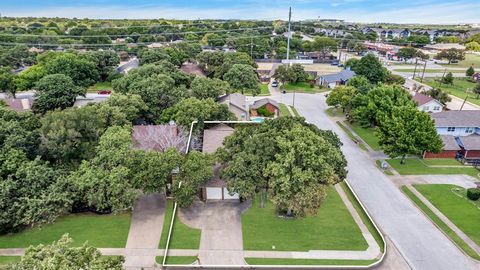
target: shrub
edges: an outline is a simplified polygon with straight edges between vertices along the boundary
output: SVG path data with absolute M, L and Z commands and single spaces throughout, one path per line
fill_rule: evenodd
M 271 112 L 265 107 L 267 106 L 263 106 L 257 109 L 257 113 L 261 116 L 268 117 L 270 117 L 274 115 L 275 114 Z
M 480 189 L 478 188 L 470 188 L 468 189 L 467 190 L 467 197 L 471 200 L 475 201 L 479 199 L 480 197 Z
M 473 67 L 471 65 L 466 71 L 466 76 L 469 77 L 473 76 L 475 73 L 475 71 Z

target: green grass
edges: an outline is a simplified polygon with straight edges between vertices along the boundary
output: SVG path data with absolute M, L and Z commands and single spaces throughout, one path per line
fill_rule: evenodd
M 331 107 L 325 110 L 325 112 L 331 117 L 344 117 L 345 115 L 345 114 L 341 108 L 336 109 L 333 107 Z
M 283 104 L 284 103 L 279 103 L 280 109 L 280 116 L 291 116 L 291 115 L 288 109 L 287 105 Z
M 377 160 L 375 161 L 378 168 L 387 175 L 394 175 L 392 171 L 388 168 L 387 169 L 383 169 L 381 165 L 381 160 Z
M 384 252 L 384 243 L 380 234 L 380 233 L 375 227 L 372 222 L 368 217 L 366 213 L 363 209 L 351 190 L 345 182 L 343 182 L 340 184 L 342 188 L 349 200 L 352 204 L 362 220 L 362 221 L 366 226 L 367 228 L 374 238 L 379 246 L 382 253 Z
M 294 259 L 272 258 L 244 258 L 248 265 L 360 265 L 364 266 L 369 265 L 377 261 L 375 260 L 340 260 L 318 259 Z
M 189 265 L 193 263 L 197 260 L 197 257 L 195 256 L 167 256 L 166 264 L 175 265 Z M 161 265 L 163 262 L 163 256 L 157 256 L 156 258 L 156 262 Z
M 410 158 L 412 159 L 406 159 L 405 164 L 400 164 L 400 159 L 390 159 L 386 161 L 400 174 L 403 175 L 426 175 L 457 174 L 463 174 L 472 176 L 477 178 L 479 171 L 472 167 L 467 166 L 463 167 L 429 167 L 424 164 L 421 159 Z
M 268 86 L 268 84 L 259 83 L 260 93 L 256 96 L 269 96 L 270 94 Z M 243 94 L 246 96 L 252 96 L 252 93 L 246 92 Z
M 188 226 L 181 222 L 177 215 L 174 221 L 174 223 L 169 246 L 169 249 L 198 249 L 200 244 L 201 230 L 192 228 Z M 171 221 L 173 214 L 173 210 L 174 204 L 172 200 L 167 200 L 167 207 L 165 213 L 163 227 L 160 241 L 159 246 L 160 249 L 165 249 L 167 240 Z M 177 212 L 179 209 L 177 207 Z
M 358 145 L 361 150 L 368 152 L 368 150 L 364 144 L 362 143 L 364 142 L 359 141 L 352 132 L 339 121 L 336 121 L 337 125 L 339 125 L 342 130 L 346 133 L 348 137 Z
M 113 90 L 111 82 L 99 82 L 94 85 L 88 88 L 88 92 L 96 92 L 100 90 Z
M 21 256 L 0 256 L 0 266 L 5 265 L 7 265 L 12 263 L 17 262 L 21 260 Z
M 445 71 L 445 69 L 425 69 L 425 73 L 444 73 Z M 416 70 L 414 69 L 412 69 L 408 68 L 409 69 L 396 69 L 393 71 L 400 72 L 412 73 Z M 457 73 L 461 73 L 465 74 L 466 70 L 448 70 L 447 68 L 447 74 L 448 72 Z M 417 68 L 416 73 L 417 71 L 417 75 L 423 73 L 423 68 Z
M 338 194 L 334 188 L 329 188 L 327 192 L 327 196 L 325 200 L 318 211 L 317 215 L 301 218 L 287 218 L 279 217 L 275 210 L 275 206 L 269 201 L 264 208 L 260 208 L 260 200 L 257 198 L 253 203 L 252 207 L 245 212 L 241 217 L 242 225 L 244 250 L 273 250 L 272 246 L 276 246 L 274 250 L 285 251 L 331 250 L 366 250 L 368 245 L 363 237 L 359 228 L 355 222 Z
M 379 144 L 379 140 L 378 139 L 374 133 L 375 130 L 372 128 L 364 128 L 354 123 L 347 123 L 354 132 L 366 143 L 375 151 L 381 151 L 381 148 Z
M 441 158 L 432 158 L 430 159 L 422 159 L 421 161 L 424 163 L 429 166 L 462 166 L 464 165 L 455 159 Z M 464 166 L 467 167 L 469 166 Z
M 479 69 L 480 67 L 480 55 L 470 54 L 466 54 L 465 56 L 465 60 L 461 61 L 458 62 L 460 63 L 454 64 L 441 64 L 442 66 L 447 67 L 463 67 L 467 68 L 473 65 L 475 69 Z
M 63 234 L 68 233 L 73 240 L 72 246 L 81 246 L 86 240 L 91 245 L 95 247 L 112 248 L 124 248 L 125 246 L 130 226 L 131 214 L 127 213 L 116 215 L 100 215 L 86 213 L 71 215 L 60 218 L 52 224 L 47 224 L 38 228 L 27 229 L 17 233 L 0 236 L 0 248 L 24 248 L 31 245 L 48 244 L 59 239 Z
M 439 84 L 436 78 L 424 78 L 424 83 L 432 87 L 439 88 L 446 91 L 450 94 L 459 98 L 464 99 L 467 95 L 467 89 L 472 90 L 476 84 L 467 80 L 466 78 L 455 78 L 453 84 L 454 85 Z M 480 105 L 480 99 L 474 94 L 470 93 L 467 101 L 475 104 Z
M 414 187 L 438 209 L 471 239 L 478 245 L 480 245 L 480 209 L 474 204 L 470 202 L 466 196 L 466 189 L 453 185 L 442 184 L 434 185 L 426 185 L 414 185 Z M 458 194 L 461 194 L 462 198 L 451 190 L 457 189 Z
M 288 83 L 281 85 L 280 89 L 285 91 L 288 92 L 292 92 L 311 93 L 319 93 L 328 91 L 328 89 L 324 88 L 320 88 L 317 86 L 311 87 L 310 83 L 304 82 L 299 82 L 297 83 Z
M 402 190 L 412 201 L 415 204 L 424 212 L 424 214 L 428 216 L 432 222 L 444 232 L 453 242 L 469 256 L 477 260 L 480 260 L 480 255 L 478 254 L 469 246 L 452 230 L 442 221 L 422 202 L 421 202 L 419 198 L 405 186 L 403 185 Z
M 293 115 L 299 117 L 300 115 L 295 107 L 289 105 L 289 106 L 293 112 L 295 114 Z

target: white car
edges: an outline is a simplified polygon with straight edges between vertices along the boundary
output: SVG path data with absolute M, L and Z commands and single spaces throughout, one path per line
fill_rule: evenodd
M 279 85 L 280 84 L 276 81 L 273 81 L 271 85 L 273 87 L 278 87 Z

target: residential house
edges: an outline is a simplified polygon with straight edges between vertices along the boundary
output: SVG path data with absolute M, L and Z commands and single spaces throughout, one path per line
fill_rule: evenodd
M 206 184 L 202 185 L 199 191 L 199 198 L 204 201 L 211 200 L 239 200 L 239 195 L 235 193 L 234 194 L 230 194 L 226 187 L 226 183 L 220 178 L 221 165 L 217 163 L 214 167 L 214 174 L 211 180 L 209 180 Z M 208 129 L 205 129 L 203 135 L 203 143 L 202 152 L 211 154 L 216 152 L 217 149 L 223 146 L 224 139 L 233 133 L 234 129 L 226 124 L 218 124 Z
M 444 144 L 443 152 L 437 154 L 425 152 L 424 155 L 425 158 L 432 158 L 439 157 L 460 158 L 466 163 L 476 163 L 480 161 L 480 110 L 464 110 L 460 111 L 447 111 L 431 114 L 431 116 L 434 121 L 437 132 L 441 137 Z M 453 139 L 457 144 L 460 150 L 455 150 L 456 148 L 453 143 Z
M 162 152 L 170 148 L 174 148 L 181 152 L 185 152 L 187 145 L 188 137 L 185 131 L 181 127 L 177 125 L 173 121 L 169 124 L 157 125 L 134 125 L 133 128 L 132 135 L 133 147 L 137 149 L 148 150 L 152 150 Z
M 412 98 L 413 100 L 417 105 L 419 110 L 424 111 L 430 113 L 437 113 L 442 111 L 444 106 L 441 102 L 429 96 L 425 95 L 421 93 L 414 93 Z
M 250 109 L 250 115 L 251 117 L 256 116 L 266 116 L 261 114 L 263 112 L 258 110 L 263 108 L 271 114 L 275 118 L 279 116 L 280 112 L 280 107 L 278 103 L 276 101 L 269 98 L 264 98 L 256 101 L 249 107 Z
M 327 87 L 330 88 L 334 88 L 339 85 L 345 85 L 348 81 L 350 79 L 356 75 L 354 71 L 348 70 L 343 70 L 339 72 L 332 74 L 322 75 L 318 78 L 317 83 L 321 86 Z
M 193 74 L 197 76 L 203 77 L 207 77 L 206 76 L 204 72 L 197 64 L 191 63 L 184 63 L 180 68 L 184 73 L 189 74 Z
M 219 97 L 218 102 L 224 104 L 226 104 L 231 112 L 236 116 L 238 120 L 244 121 L 248 121 L 250 119 L 249 114 L 248 104 L 245 96 L 239 93 L 232 93 L 234 94 L 229 94 Z
M 7 106 L 8 107 L 13 110 L 19 112 L 27 111 L 31 109 L 32 107 L 33 101 L 34 100 L 30 97 L 26 98 L 10 98 L 0 99 L 1 100 L 3 100 Z

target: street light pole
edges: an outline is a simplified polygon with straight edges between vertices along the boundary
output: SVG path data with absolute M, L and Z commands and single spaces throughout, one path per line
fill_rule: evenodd
M 289 15 L 288 28 L 287 45 L 287 60 L 289 60 L 290 52 L 290 47 L 291 31 L 291 6 L 289 9 Z

